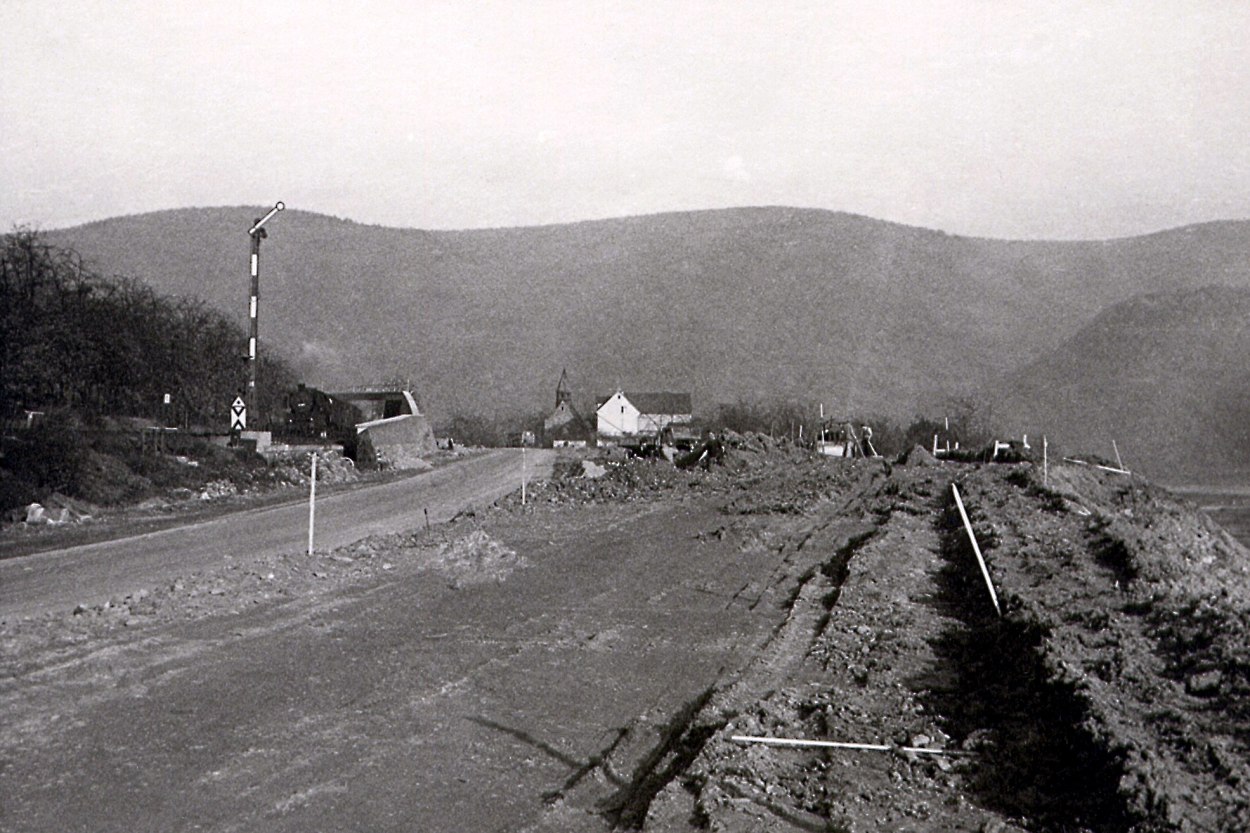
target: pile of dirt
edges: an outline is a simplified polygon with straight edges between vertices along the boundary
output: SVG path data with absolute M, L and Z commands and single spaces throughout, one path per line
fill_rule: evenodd
M 936 466 L 941 465 L 941 462 L 922 446 L 916 445 L 910 450 L 905 452 L 899 457 L 897 461 L 899 465 L 922 466 Z
M 983 625 L 987 635 L 959 655 L 981 666 L 980 679 L 996 679 L 1047 694 L 1048 706 L 1017 722 L 1030 730 L 1005 746 L 1007 769 L 1034 773 L 1042 760 L 1056 773 L 1064 771 L 1081 749 L 1096 768 L 1071 786 L 1086 796 L 1102 791 L 1101 805 L 1088 807 L 1091 817 L 1119 819 L 1140 829 L 1250 830 L 1250 758 L 1249 657 L 1244 648 L 1250 616 L 1250 554 L 1206 516 L 1140 479 L 1083 467 L 1060 467 L 1044 485 L 1036 467 L 1007 472 L 986 467 L 965 479 L 966 501 L 1004 606 L 1002 621 L 989 621 L 985 605 L 967 616 Z M 1055 747 L 1056 726 L 1038 725 L 1042 714 L 1049 714 L 1068 734 L 1068 742 Z M 990 696 L 1009 697 L 1015 690 L 989 691 Z M 1019 658 L 1013 666 L 1004 665 L 1003 655 Z M 1030 700 L 1015 696 L 1016 709 Z M 1054 808 L 1033 807 L 1044 816 Z
M 738 434 L 727 431 L 724 438 L 725 452 L 723 463 L 680 470 L 663 458 L 614 458 L 606 455 L 594 463 L 593 476 L 588 476 L 585 460 L 557 465 L 552 479 L 531 485 L 527 499 L 539 503 L 613 503 L 625 501 L 662 500 L 700 495 L 729 495 L 722 511 L 734 515 L 805 514 L 810 508 L 843 492 L 866 472 L 880 475 L 886 463 L 880 460 L 843 460 L 824 457 L 785 440 L 777 441 L 763 434 Z M 501 505 L 519 505 L 520 495 L 514 494 L 501 501 Z
M 539 503 L 563 504 L 574 503 L 610 503 L 667 498 L 676 493 L 702 488 L 715 481 L 719 471 L 704 472 L 697 469 L 685 471 L 676 469 L 673 464 L 661 458 L 628 458 L 621 460 L 603 459 L 595 464 L 599 467 L 593 477 L 587 476 L 585 467 L 580 460 L 574 465 L 558 466 L 552 479 L 529 484 L 527 500 Z M 520 505 L 520 495 L 515 493 L 501 500 L 502 506 Z
M 459 589 L 476 584 L 504 581 L 513 571 L 527 566 L 527 560 L 480 529 L 475 529 L 449 543 L 440 544 L 437 549 L 422 562 L 421 569 L 437 572 L 447 578 L 449 587 Z
M 739 433 L 726 430 L 721 438 L 725 447 L 727 464 L 750 468 L 788 460 L 799 461 L 813 456 L 811 449 L 791 441 L 787 438 L 778 439 L 758 432 Z
M 620 745 L 603 764 L 604 771 L 633 774 L 600 809 L 613 825 L 646 829 L 1024 830 L 1225 831 L 1250 829 L 1250 687 L 1250 614 L 1250 554 L 1200 513 L 1139 479 L 1072 465 L 1053 468 L 1047 483 L 1035 465 L 926 465 L 865 469 L 844 486 L 847 500 L 815 499 L 780 551 L 776 586 L 791 586 L 786 621 L 743 669 L 670 718 L 631 728 L 631 737 L 660 738 L 653 748 Z M 950 495 L 956 477 L 1003 610 L 997 615 Z M 852 746 L 778 748 L 749 738 L 827 742 Z

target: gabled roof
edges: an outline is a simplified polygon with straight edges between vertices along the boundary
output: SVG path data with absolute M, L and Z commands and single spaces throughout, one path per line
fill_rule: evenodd
M 655 392 L 622 392 L 623 396 L 643 414 L 665 414 L 669 415 L 692 414 L 691 397 L 689 393 Z M 599 403 L 600 407 L 612 397 L 608 396 Z
M 554 426 L 567 424 L 571 421 L 582 423 L 586 423 L 585 419 L 578 409 L 574 406 L 570 400 L 564 400 L 558 404 L 555 408 L 544 420 L 544 427 L 549 429 Z

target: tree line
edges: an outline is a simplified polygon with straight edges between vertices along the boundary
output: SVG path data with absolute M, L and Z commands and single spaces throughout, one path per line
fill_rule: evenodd
M 246 383 L 245 334 L 240 326 L 197 299 L 163 297 L 141 282 L 125 277 L 106 277 L 89 268 L 75 251 L 48 244 L 38 232 L 20 229 L 5 235 L 0 250 L 0 414 L 8 423 L 30 411 L 69 410 L 84 417 L 121 415 L 146 417 L 188 427 L 201 426 L 224 432 L 229 426 L 229 404 Z M 293 385 L 294 375 L 280 358 L 261 359 L 259 393 L 262 413 L 276 413 L 284 392 Z

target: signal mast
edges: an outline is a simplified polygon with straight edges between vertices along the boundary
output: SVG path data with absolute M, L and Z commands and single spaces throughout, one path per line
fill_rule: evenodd
M 279 212 L 285 210 L 285 204 L 279 200 L 273 208 L 262 218 L 254 220 L 254 224 L 248 231 L 251 241 L 250 268 L 250 320 L 248 353 L 249 375 L 246 393 L 246 403 L 248 411 L 255 420 L 259 418 L 257 395 L 258 353 L 258 311 L 260 242 L 268 235 L 262 226 Z

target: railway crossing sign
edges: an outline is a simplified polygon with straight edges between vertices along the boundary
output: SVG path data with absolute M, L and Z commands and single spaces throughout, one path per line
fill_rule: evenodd
M 246 406 L 242 396 L 236 396 L 231 407 L 231 431 L 243 431 L 246 427 Z

